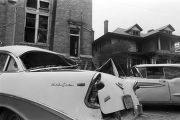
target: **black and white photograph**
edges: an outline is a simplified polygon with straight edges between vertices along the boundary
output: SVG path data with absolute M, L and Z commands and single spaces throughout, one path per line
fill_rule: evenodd
M 180 0 L 0 0 L 0 120 L 180 120 L 180 11 Z

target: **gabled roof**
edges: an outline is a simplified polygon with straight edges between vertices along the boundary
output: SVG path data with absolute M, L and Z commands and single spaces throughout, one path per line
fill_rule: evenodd
M 134 36 L 134 35 L 129 34 L 127 31 L 127 29 L 119 28 L 117 28 L 117 29 L 112 32 L 115 33 L 123 35 Z M 136 37 L 141 37 L 145 35 L 142 33 L 139 34 L 141 35 Z
M 157 34 L 164 30 L 170 30 L 172 32 L 176 30 L 169 24 L 160 28 L 153 30 L 155 29 L 151 29 L 149 32 L 145 33 L 140 33 L 140 35 L 138 36 L 129 34 L 128 31 L 129 30 L 133 29 L 133 27 L 137 27 L 137 29 L 142 30 L 142 28 L 137 24 L 134 25 L 127 29 L 124 29 L 119 27 L 112 32 L 109 32 L 105 34 L 99 38 L 94 41 L 96 42 L 105 38 L 108 36 L 121 36 L 121 37 L 123 36 L 137 38 L 142 38 L 142 39 L 149 36 Z M 172 35 L 175 36 L 179 38 L 180 36 Z
M 112 32 L 115 33 L 126 35 L 130 35 L 126 32 L 126 29 L 121 28 L 117 28 L 117 29 Z
M 142 37 L 146 37 L 159 32 L 166 29 L 166 28 L 170 28 L 172 31 L 176 31 L 175 30 L 170 24 L 165 26 L 164 26 L 160 28 L 154 30 L 143 35 Z
M 117 28 L 117 29 L 113 31 L 113 33 L 122 34 L 122 35 L 135 36 L 128 33 L 128 32 L 134 28 L 136 27 L 139 31 L 140 31 L 144 30 L 137 24 L 134 25 L 127 29 L 119 28 Z M 140 35 L 141 37 L 141 34 Z M 139 37 L 139 36 L 138 35 L 138 37 Z
M 175 30 L 170 24 L 165 26 L 164 26 L 160 28 L 156 29 L 146 33 L 140 33 L 140 37 L 146 37 L 154 34 L 159 32 L 168 28 L 172 30 L 170 31 L 175 31 Z M 125 35 L 131 35 L 127 33 L 129 32 L 128 31 L 132 29 L 133 27 L 137 27 L 138 29 L 142 31 L 142 29 L 138 24 L 134 24 L 136 25 L 132 26 L 129 28 L 128 29 L 118 28 L 112 32 L 115 33 Z
M 136 24 L 132 26 L 125 31 L 128 32 L 129 31 L 135 27 L 137 27 L 139 30 L 140 31 L 144 30 L 137 24 Z
M 170 24 L 165 26 L 164 26 L 158 29 L 160 31 L 165 29 L 169 27 L 172 31 L 176 31 L 175 30 Z

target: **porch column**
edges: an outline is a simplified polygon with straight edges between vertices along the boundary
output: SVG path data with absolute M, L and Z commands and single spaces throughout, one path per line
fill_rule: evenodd
M 167 63 L 171 63 L 171 59 L 169 59 L 168 58 Z
M 158 50 L 161 50 L 161 42 L 159 37 L 158 40 Z
M 156 59 L 154 58 L 151 59 L 151 64 L 156 64 Z

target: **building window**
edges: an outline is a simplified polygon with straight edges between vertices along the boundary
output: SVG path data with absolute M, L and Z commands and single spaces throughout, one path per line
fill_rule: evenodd
M 39 21 L 38 34 L 37 41 L 41 43 L 46 43 L 47 39 L 48 24 L 48 16 L 39 15 Z
M 27 7 L 33 8 L 37 9 L 37 0 L 27 0 Z
M 77 57 L 79 53 L 78 54 L 79 48 L 79 44 L 80 34 L 80 30 L 78 29 L 70 28 L 70 56 L 72 56 Z
M 140 32 L 135 30 L 133 30 L 132 34 L 138 36 L 140 35 Z
M 168 35 L 172 35 L 172 31 L 167 30 L 163 30 L 162 32 L 168 34 Z
M 25 41 L 28 42 L 33 43 L 35 38 L 35 28 L 36 18 L 36 14 L 32 14 L 28 13 L 26 15 L 26 20 L 25 35 Z
M 167 34 L 172 35 L 172 32 L 171 31 L 167 31 Z
M 49 2 L 45 1 L 40 1 L 40 9 L 43 10 L 49 11 Z
M 27 0 L 26 9 L 26 18 L 25 35 L 25 40 L 23 41 L 30 43 L 47 43 L 48 37 L 48 33 L 49 15 L 49 8 L 50 0 Z

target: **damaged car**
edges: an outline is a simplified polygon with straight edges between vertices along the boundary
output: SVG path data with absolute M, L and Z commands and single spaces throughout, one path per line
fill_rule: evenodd
M 131 82 L 127 82 L 117 77 L 108 74 L 95 71 L 91 71 L 81 70 L 77 69 L 77 64 L 73 61 L 69 59 L 58 53 L 43 49 L 34 47 L 17 45 L 19 46 L 8 46 L 0 47 L 0 120 L 57 120 L 61 119 L 66 120 L 89 120 L 116 119 L 120 120 L 127 119 L 136 119 L 142 110 L 136 95 L 135 94 L 135 90 L 136 82 L 132 81 Z
M 139 64 L 141 65 L 136 65 L 133 67 L 132 68 L 132 72 L 135 80 L 136 79 L 137 80 L 140 87 L 136 92 L 137 96 L 138 96 L 139 100 L 142 104 L 157 104 L 180 105 L 180 64 Z

